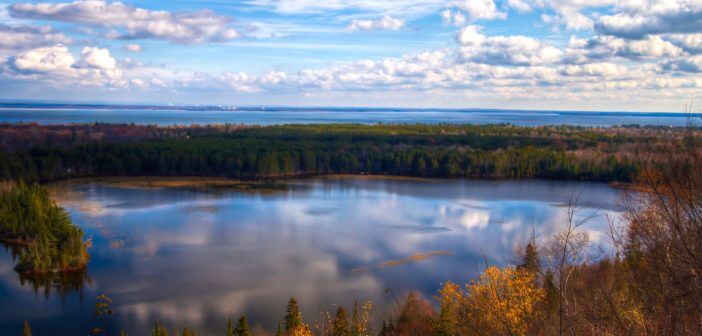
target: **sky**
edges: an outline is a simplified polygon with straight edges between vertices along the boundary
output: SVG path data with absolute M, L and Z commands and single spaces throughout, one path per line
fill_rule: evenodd
M 123 1 L 80 0 L 72 2 L 50 1 L 38 2 L 0 1 L 0 100 L 170 104 L 410 107 L 657 111 L 679 112 L 702 94 L 702 0 L 295 0 Z

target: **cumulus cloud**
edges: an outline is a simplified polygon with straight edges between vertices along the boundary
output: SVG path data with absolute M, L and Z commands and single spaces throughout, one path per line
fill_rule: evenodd
M 396 31 L 400 29 L 405 25 L 405 21 L 401 19 L 396 18 L 389 16 L 385 16 L 381 18 L 376 20 L 369 19 L 367 20 L 354 20 L 346 27 L 347 31 L 366 31 L 383 30 Z
M 493 0 L 462 0 L 454 2 L 454 6 L 463 11 L 467 13 L 470 18 L 475 20 L 480 19 L 492 20 L 495 19 L 502 19 L 506 18 L 507 14 L 498 10 L 496 5 Z
M 95 47 L 84 47 L 81 53 L 81 58 L 77 60 L 66 46 L 60 45 L 36 48 L 28 50 L 6 60 L 2 67 L 10 69 L 12 78 L 61 83 L 61 85 L 72 84 L 91 86 L 124 86 L 123 71 L 117 67 L 117 62 L 110 54 L 109 50 Z
M 126 51 L 137 53 L 142 51 L 142 49 L 141 45 L 137 44 L 128 44 L 123 47 Z
M 13 17 L 18 18 L 59 21 L 85 24 L 113 29 L 108 37 L 125 39 L 144 38 L 151 38 L 162 39 L 180 43 L 198 43 L 230 40 L 240 36 L 239 32 L 230 27 L 232 19 L 228 17 L 220 16 L 208 10 L 193 12 L 172 13 L 165 11 L 153 11 L 136 7 L 119 2 L 108 2 L 100 0 L 81 0 L 69 3 L 24 3 L 9 5 L 9 12 Z
M 666 39 L 677 46 L 681 48 L 686 52 L 692 54 L 698 54 L 702 53 L 702 34 L 674 34 L 670 35 L 666 35 Z
M 695 57 L 672 59 L 664 61 L 661 65 L 663 72 L 675 72 L 698 73 L 702 73 L 702 56 L 693 56 Z
M 72 39 L 59 32 L 54 31 L 52 27 L 48 26 L 10 26 L 0 24 L 0 50 L 24 50 L 40 46 L 59 44 L 68 44 L 72 43 Z
M 461 45 L 460 52 L 462 58 L 472 62 L 484 64 L 521 65 L 523 66 L 555 63 L 559 62 L 563 54 L 561 50 L 539 40 L 530 37 L 522 36 L 486 36 L 482 34 L 480 26 L 470 25 L 461 29 L 458 35 L 458 40 Z
M 91 47 L 84 47 L 82 51 L 81 63 L 77 65 L 80 67 L 103 69 L 110 70 L 115 69 L 117 65 L 117 61 L 111 56 L 109 50 L 105 48 Z
M 592 76 L 612 78 L 620 77 L 630 73 L 630 71 L 626 66 L 609 62 L 604 62 L 600 63 L 594 63 L 579 65 L 570 65 L 564 66 L 559 69 L 559 73 L 565 76 L 575 77 Z
M 612 36 L 605 36 L 599 35 L 587 39 L 571 38 L 566 51 L 566 59 L 572 63 L 582 63 L 600 60 L 606 60 L 617 57 L 635 60 L 649 59 L 653 59 L 665 57 L 675 57 L 683 55 L 684 51 L 678 46 L 658 36 L 649 36 L 640 40 L 629 40 Z
M 641 0 L 589 0 L 585 1 L 581 0 L 506 0 L 505 6 L 522 13 L 537 10 L 541 11 L 541 20 L 548 25 L 554 26 L 556 28 L 564 27 L 568 30 L 585 31 L 593 29 L 595 25 L 595 17 L 601 15 L 595 9 L 605 10 L 614 7 L 618 8 L 629 7 L 642 6 Z
M 702 1 L 694 0 L 673 0 L 667 1 L 643 0 L 638 2 L 624 1 L 618 8 L 620 12 L 612 15 L 603 15 L 597 20 L 596 29 L 600 34 L 639 39 L 649 35 L 673 33 L 702 33 Z
M 62 45 L 56 45 L 56 46 L 36 48 L 24 52 L 15 58 L 11 59 L 11 63 L 14 68 L 23 72 L 44 72 L 69 71 L 76 62 L 75 59 L 68 49 L 68 48 Z

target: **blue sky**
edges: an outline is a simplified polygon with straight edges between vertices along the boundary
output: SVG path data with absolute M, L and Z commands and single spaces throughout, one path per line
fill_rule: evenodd
M 447 107 L 476 107 L 545 109 L 677 111 L 702 93 L 702 0 L 589 0 L 352 0 L 124 1 L 81 0 L 72 2 L 50 1 L 37 2 L 13 1 L 0 3 L 0 100 L 27 99 L 98 102 L 257 105 Z

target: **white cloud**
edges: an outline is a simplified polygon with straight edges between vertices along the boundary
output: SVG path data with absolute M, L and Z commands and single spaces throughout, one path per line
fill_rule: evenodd
M 481 27 L 472 25 L 463 28 L 459 31 L 458 40 L 461 45 L 460 52 L 462 58 L 468 61 L 485 64 L 506 65 L 531 65 L 550 64 L 559 62 L 563 54 L 561 50 L 539 40 L 530 37 L 522 36 L 486 36 L 481 33 Z
M 665 37 L 667 40 L 691 54 L 698 54 L 702 53 L 702 34 L 672 34 Z
M 4 69 L 9 66 L 10 74 L 5 71 L 4 76 L 9 75 L 13 78 L 36 81 L 44 81 L 64 85 L 74 84 L 88 86 L 124 86 L 123 71 L 117 67 L 117 61 L 110 55 L 109 50 L 95 47 L 83 47 L 80 60 L 76 60 L 68 48 L 62 45 L 54 46 L 37 48 L 25 51 L 14 57 L 8 58 L 3 65 Z
M 17 70 L 29 72 L 45 72 L 68 71 L 72 68 L 76 61 L 75 59 L 68 49 L 68 48 L 62 45 L 58 45 L 50 47 L 43 47 L 30 50 L 24 52 L 12 60 L 12 64 Z
M 698 73 L 702 73 L 702 56 L 697 56 L 686 58 L 672 59 L 664 61 L 661 66 L 664 72 L 677 72 Z
M 347 31 L 364 31 L 385 30 L 396 31 L 400 29 L 405 25 L 405 21 L 401 19 L 390 17 L 392 16 L 385 16 L 381 18 L 376 20 L 369 19 L 367 20 L 354 20 L 346 27 Z
M 443 11 L 442 10 L 441 14 L 444 24 L 458 26 L 463 26 L 467 21 L 467 19 L 464 14 L 458 11 L 453 11 L 449 9 L 447 9 Z
M 648 59 L 653 59 L 665 57 L 676 57 L 684 54 L 684 50 L 670 42 L 665 40 L 659 36 L 649 36 L 640 40 L 630 40 L 612 36 L 596 36 L 586 39 L 572 38 L 566 51 L 566 56 L 567 62 L 574 63 L 582 63 L 594 61 L 611 59 L 617 57 L 635 60 Z
M 575 76 L 579 77 L 586 76 L 592 76 L 612 78 L 624 76 L 630 72 L 628 68 L 622 65 L 608 62 L 604 62 L 602 63 L 594 63 L 579 65 L 568 65 L 560 68 L 560 73 L 566 76 Z
M 454 6 L 463 11 L 467 13 L 470 18 L 475 20 L 482 19 L 490 20 L 497 19 L 502 19 L 506 18 L 507 14 L 498 10 L 496 5 L 493 0 L 462 0 L 454 2 Z
M 105 48 L 91 47 L 84 47 L 82 51 L 81 63 L 85 65 L 90 68 L 93 68 L 109 70 L 115 69 L 117 65 L 117 61 L 111 56 L 109 50 Z
M 130 39 L 137 38 L 151 38 L 162 39 L 182 43 L 197 43 L 230 40 L 240 36 L 236 30 L 230 27 L 231 18 L 217 15 L 211 11 L 207 10 L 192 12 L 173 13 L 165 11 L 153 11 L 132 6 L 119 2 L 109 2 L 98 0 L 82 0 L 69 3 L 40 3 L 34 4 L 28 3 L 14 4 L 9 7 L 10 14 L 14 17 L 19 18 L 60 21 L 85 24 L 113 29 L 110 33 L 110 37 Z
M 141 45 L 137 44 L 128 44 L 123 46 L 123 48 L 127 51 L 134 52 L 132 53 L 137 53 L 142 51 L 142 49 Z
M 523 12 L 535 9 L 542 9 L 541 19 L 544 23 L 558 27 L 562 26 L 569 30 L 583 31 L 592 29 L 594 26 L 594 20 L 589 16 L 583 13 L 584 10 L 592 8 L 599 8 L 609 6 L 613 6 L 625 1 L 640 1 L 638 0 L 508 0 L 507 6 Z
M 471 25 L 464 27 L 459 31 L 458 36 L 458 40 L 461 45 L 468 46 L 479 46 L 485 41 L 486 37 L 481 31 L 483 29 L 479 26 L 475 25 Z
M 524 13 L 532 11 L 533 7 L 529 4 L 528 0 L 507 0 L 506 5 L 510 8 L 514 9 L 520 13 Z
M 652 0 L 642 0 L 636 1 L 630 0 L 618 5 L 618 13 L 611 15 L 604 15 L 599 18 L 595 28 L 602 34 L 630 38 L 642 38 L 647 35 L 673 33 L 702 33 L 702 1 L 696 0 L 670 0 L 666 1 Z
M 0 24 L 0 50 L 24 50 L 40 46 L 59 44 L 69 44 L 74 41 L 62 33 L 54 31 L 51 26 L 9 26 Z

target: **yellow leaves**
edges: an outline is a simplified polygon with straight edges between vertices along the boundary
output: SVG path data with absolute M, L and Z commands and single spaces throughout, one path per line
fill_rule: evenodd
M 436 326 L 437 331 L 437 335 L 443 336 L 456 335 L 456 329 L 459 319 L 458 312 L 459 304 L 463 294 L 462 294 L 460 286 L 451 282 L 446 282 L 439 291 L 439 294 L 436 298 L 440 304 L 439 320 Z
M 536 287 L 533 274 L 510 267 L 504 268 L 490 267 L 483 272 L 478 279 L 466 285 L 465 290 L 461 290 L 457 285 L 449 282 L 440 290 L 438 298 L 440 302 L 442 311 L 441 317 L 442 329 L 447 331 L 457 329 L 459 334 L 468 335 L 477 330 L 482 330 L 485 334 L 516 335 L 526 335 L 537 314 L 537 306 L 545 297 L 543 289 Z M 455 310 L 452 318 L 446 315 Z
M 288 334 L 291 336 L 311 336 L 313 335 L 310 328 L 307 324 L 302 323 L 294 329 Z

